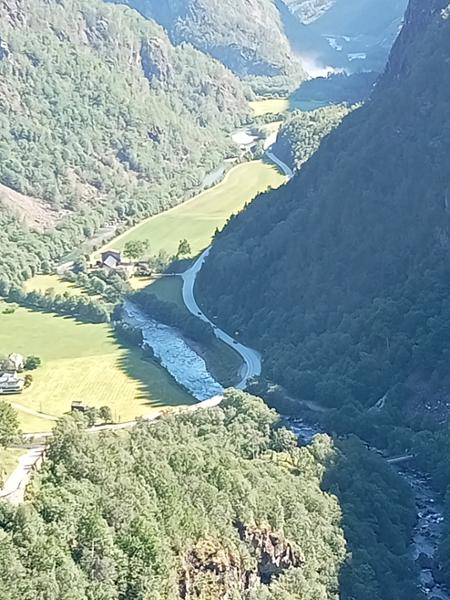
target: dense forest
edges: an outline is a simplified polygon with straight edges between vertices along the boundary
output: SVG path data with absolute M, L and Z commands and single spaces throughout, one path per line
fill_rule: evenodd
M 372 443 L 415 455 L 415 465 L 432 476 L 434 488 L 444 496 L 450 483 L 449 459 L 450 381 L 448 374 L 448 334 L 450 325 L 449 216 L 448 191 L 450 184 L 446 160 L 450 150 L 448 99 L 450 88 L 448 65 L 450 59 L 448 2 L 436 0 L 426 7 L 417 0 L 412 0 L 406 16 L 406 25 L 395 46 L 385 73 L 365 105 L 346 117 L 341 125 L 323 141 L 320 148 L 289 185 L 260 197 L 216 236 L 216 241 L 198 281 L 207 313 L 218 315 L 226 327 L 264 352 L 264 376 L 287 387 L 295 411 L 295 398 L 318 403 L 327 409 L 323 419 L 329 429 L 341 435 L 353 431 Z M 447 525 L 439 557 L 444 566 L 438 576 L 449 583 L 446 568 L 450 560 L 450 529 Z M 450 503 L 447 492 L 446 519 L 450 519 Z
M 291 183 L 256 200 L 219 235 L 199 279 L 200 290 L 209 314 L 219 314 L 230 331 L 240 331 L 244 338 L 264 350 L 265 375 L 288 387 L 294 395 L 330 406 L 350 406 L 362 412 L 387 394 L 386 409 L 404 417 L 429 403 L 438 407 L 438 419 L 443 419 L 440 403 L 450 389 L 447 367 L 447 330 L 450 323 L 447 189 L 450 183 L 445 162 L 449 149 L 447 101 L 450 83 L 447 61 L 450 56 L 448 44 L 449 22 L 439 11 L 432 17 L 411 8 L 408 25 L 395 47 L 391 64 L 368 102 L 346 118 L 340 127 L 323 141 L 321 147 Z M 416 28 L 416 35 L 406 44 L 411 29 Z
M 351 112 L 352 108 L 344 105 L 334 105 L 307 112 L 297 111 L 288 116 L 278 134 L 274 150 L 277 156 L 296 170 L 299 170 L 304 163 L 317 151 L 324 137 L 337 127 L 345 116 Z
M 35 478 L 27 503 L 17 509 L 5 503 L 0 504 L 0 585 L 3 600 L 47 599 L 52 600 L 151 600 L 209 600 L 221 598 L 257 600 L 351 600 L 419 600 L 414 581 L 416 574 L 406 552 L 415 513 L 408 488 L 379 457 L 368 452 L 356 439 L 335 446 L 327 436 L 318 436 L 310 446 L 299 448 L 295 435 L 281 427 L 279 417 L 260 400 L 239 392 L 230 392 L 221 407 L 166 417 L 153 424 L 140 423 L 128 434 L 105 433 L 97 436 L 84 432 L 84 417 L 65 416 L 57 426 L 42 472 Z
M 142 216 L 159 212 L 181 200 L 185 192 L 195 190 L 208 172 L 233 151 L 228 132 L 248 117 L 247 94 L 237 79 L 221 65 L 188 45 L 173 47 L 161 27 L 125 7 L 105 4 L 99 0 L 14 1 L 0 5 L 0 74 L 2 91 L 0 101 L 0 213 L 1 278 L 17 279 L 28 276 L 44 263 L 44 269 L 52 259 L 79 244 L 82 239 L 91 236 L 101 225 L 118 220 L 132 222 Z

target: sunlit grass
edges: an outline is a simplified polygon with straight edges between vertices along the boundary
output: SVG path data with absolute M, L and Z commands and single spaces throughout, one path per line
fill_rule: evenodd
M 141 350 L 122 347 L 117 341 L 110 326 L 105 324 L 83 324 L 69 318 L 18 308 L 13 315 L 0 314 L 0 356 L 14 351 L 27 355 L 33 354 L 42 358 L 42 366 L 33 372 L 33 383 L 23 394 L 3 397 L 39 412 L 59 417 L 70 409 L 72 401 L 81 401 L 91 406 L 109 405 L 116 421 L 128 421 L 166 406 L 192 403 L 193 399 L 179 388 L 164 369 L 154 363 L 143 360 Z M 18 411 L 22 428 L 25 432 L 51 430 L 52 422 Z

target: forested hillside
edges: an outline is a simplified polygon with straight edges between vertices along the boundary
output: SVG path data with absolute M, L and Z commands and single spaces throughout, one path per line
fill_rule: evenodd
M 377 457 L 352 440 L 336 448 L 328 436 L 318 436 L 310 447 L 298 448 L 295 435 L 280 427 L 279 417 L 259 400 L 239 392 L 230 392 L 221 407 L 168 417 L 154 424 L 140 423 L 129 435 L 108 433 L 97 436 L 82 431 L 83 421 L 66 416 L 58 426 L 43 469 L 35 481 L 28 502 L 19 509 L 0 503 L 0 585 L 2 600 L 47 599 L 55 600 L 151 600 L 244 600 L 348 600 L 352 598 L 376 600 L 420 600 L 414 585 L 416 574 L 405 552 L 414 518 L 413 500 L 405 484 Z
M 381 405 L 391 420 L 404 422 L 415 417 L 437 423 L 449 417 L 450 379 L 448 373 L 448 333 L 450 321 L 449 210 L 450 173 L 446 163 L 450 150 L 448 99 L 450 88 L 450 27 L 448 2 L 436 0 L 426 7 L 418 0 L 411 1 L 406 26 L 395 47 L 386 73 L 375 89 L 370 101 L 347 117 L 290 184 L 259 198 L 218 236 L 199 281 L 200 291 L 209 314 L 219 315 L 224 325 L 264 351 L 264 375 L 287 386 L 295 397 L 318 401 L 330 407 L 347 407 L 346 417 L 340 423 L 345 428 L 368 427 L 365 410 L 384 397 Z
M 154 19 L 165 27 L 175 43 L 188 42 L 216 58 L 240 76 L 261 76 L 272 77 L 289 75 L 292 79 L 291 86 L 305 76 L 298 61 L 292 51 L 284 30 L 280 16 L 272 0 L 230 0 L 223 2 L 216 0 L 184 0 L 177 2 L 166 0 L 112 0 L 132 6 L 148 17 Z
M 220 64 L 187 45 L 175 48 L 159 26 L 126 7 L 110 5 L 97 0 L 13 0 L 0 4 L 0 183 L 4 185 L 0 195 L 0 245 L 2 253 L 1 277 L 17 279 L 31 274 L 39 264 L 62 253 L 93 233 L 102 224 L 158 212 L 180 200 L 185 191 L 192 189 L 231 151 L 227 133 L 246 118 L 248 110 L 244 91 L 237 79 Z M 44 235 L 35 232 L 43 229 L 52 232 Z
M 279 131 L 274 149 L 276 155 L 293 168 L 297 170 L 316 152 L 325 136 L 335 129 L 346 115 L 350 113 L 352 109 L 346 105 L 329 106 L 312 111 L 305 112 L 299 111 L 295 112 L 288 117 Z

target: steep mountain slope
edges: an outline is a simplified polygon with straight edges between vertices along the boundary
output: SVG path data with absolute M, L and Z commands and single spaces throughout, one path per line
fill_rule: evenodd
M 450 26 L 448 1 L 436 0 L 425 5 L 419 0 L 412 0 L 406 16 L 406 25 L 393 50 L 387 71 L 365 106 L 349 115 L 289 185 L 261 197 L 231 223 L 218 237 L 200 279 L 200 291 L 210 314 L 217 314 L 231 331 L 241 330 L 243 336 L 264 351 L 264 373 L 287 386 L 295 395 L 335 406 L 349 405 L 358 411 L 374 403 L 387 394 L 386 406 L 398 420 L 423 411 L 426 402 L 428 418 L 442 419 L 450 398 L 450 379 L 448 373 L 448 334 L 450 326 L 449 200 L 450 174 L 446 164 L 450 149 L 450 116 L 447 108 L 450 89 Z
M 184 41 L 192 43 L 196 47 L 212 55 L 240 76 L 269 76 L 292 75 L 298 78 L 302 76 L 300 67 L 292 52 L 288 41 L 284 33 L 279 13 L 271 0 L 233 0 L 226 2 L 218 0 L 180 0 L 175 2 L 170 0 L 124 0 L 146 16 L 154 19 L 165 27 L 176 44 Z
M 59 222 L 57 235 L 43 238 L 44 245 L 51 246 L 50 255 L 60 254 L 63 248 L 72 246 L 107 221 L 130 219 L 157 212 L 177 202 L 185 191 L 193 189 L 230 151 L 229 132 L 246 117 L 248 109 L 244 91 L 237 79 L 220 64 L 189 46 L 174 48 L 161 28 L 128 8 L 106 4 L 98 0 L 10 0 L 0 3 L 0 182 L 8 189 L 0 202 L 3 222 L 14 192 L 23 194 L 12 216 L 16 219 L 18 211 L 25 224 L 33 227 L 37 209 L 47 211 L 50 225 Z M 13 255 L 16 236 L 14 223 L 10 228 L 11 250 L 5 251 L 5 226 L 2 232 L 2 257 Z M 41 245 L 25 231 L 20 240 L 29 247 Z M 42 259 L 25 250 L 33 269 Z M 14 261 L 6 260 L 0 274 L 14 270 Z
M 302 166 L 318 149 L 323 139 L 341 123 L 342 119 L 350 113 L 352 108 L 345 104 L 327 106 L 313 111 L 296 111 L 290 114 L 279 130 L 273 152 L 294 170 L 299 170 Z

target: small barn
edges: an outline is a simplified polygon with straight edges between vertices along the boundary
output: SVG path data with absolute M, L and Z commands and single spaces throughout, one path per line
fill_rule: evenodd
M 120 251 L 116 250 L 108 250 L 101 253 L 101 262 L 102 266 L 114 270 L 118 268 L 122 263 L 122 256 Z

